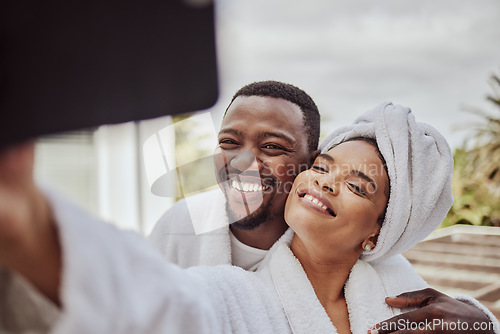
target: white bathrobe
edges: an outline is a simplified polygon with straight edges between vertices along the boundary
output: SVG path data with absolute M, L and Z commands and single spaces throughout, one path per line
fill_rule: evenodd
M 33 293 L 26 299 L 20 299 L 29 289 L 17 278 L 7 279 L 7 272 L 0 279 L 0 313 L 4 319 L 0 319 L 0 333 L 33 333 L 46 333 L 53 323 L 53 333 L 220 333 L 224 332 L 261 333 L 334 333 L 334 328 L 317 298 L 300 264 L 288 247 L 293 233 L 290 229 L 273 247 L 261 264 L 258 272 L 250 273 L 233 266 L 199 267 L 181 271 L 176 266 L 166 264 L 152 251 L 142 238 L 130 232 L 117 231 L 109 225 L 95 222 L 85 214 L 52 194 L 52 201 L 60 226 L 64 255 L 64 277 L 62 290 L 64 309 L 62 313 L 54 312 L 52 305 Z M 384 301 L 384 297 L 427 287 L 405 259 L 398 256 L 374 265 L 359 260 L 354 267 L 345 288 L 352 333 L 365 333 L 370 326 L 398 314 L 400 310 L 389 308 Z M 155 233 L 162 240 L 160 250 L 164 256 L 185 266 L 230 263 L 230 242 L 227 226 L 197 237 L 188 219 L 185 224 L 161 224 Z M 217 218 L 215 195 L 210 192 L 196 196 L 206 217 Z M 489 311 L 470 297 L 463 297 L 462 300 L 480 308 L 494 320 Z M 161 235 L 158 231 L 168 232 L 167 227 L 175 227 L 174 233 Z M 166 217 L 172 214 L 180 218 L 178 205 Z M 2 306 L 15 309 L 2 311 Z
M 335 329 L 318 299 L 299 262 L 293 255 L 288 246 L 293 232 L 287 232 L 273 247 L 264 260 L 259 272 L 247 272 L 240 268 L 227 265 L 215 267 L 201 266 L 183 270 L 175 265 L 166 263 L 142 237 L 132 232 L 121 231 L 110 225 L 95 220 L 63 199 L 51 194 L 50 198 L 58 226 L 63 253 L 63 273 L 61 291 L 61 299 L 64 307 L 51 332 L 59 334 L 100 333 L 128 334 L 163 333 L 336 333 Z M 390 260 L 375 265 L 359 260 L 353 268 L 344 290 L 349 312 L 352 333 L 366 333 L 369 327 L 398 313 L 398 309 L 392 309 L 385 304 L 384 298 L 405 291 L 426 288 L 426 283 L 412 271 L 409 264 Z
M 218 189 L 197 194 L 183 199 L 174 204 L 158 221 L 148 239 L 151 244 L 167 261 L 175 263 L 184 268 L 200 265 L 209 265 L 232 264 L 231 257 L 231 245 L 228 220 L 226 216 L 225 205 L 226 201 L 220 189 Z
M 228 265 L 215 267 L 203 266 L 183 270 L 176 266 L 165 262 L 144 239 L 134 233 L 120 231 L 108 224 L 104 224 L 94 220 L 57 196 L 50 195 L 59 229 L 63 252 L 63 275 L 61 295 L 64 308 L 51 333 L 94 333 L 127 333 L 335 333 L 335 329 L 317 298 L 299 262 L 293 255 L 288 246 L 293 232 L 287 232 L 265 257 L 260 272 L 250 272 Z M 353 333 L 366 333 L 370 326 L 399 312 L 388 307 L 384 301 L 384 297 L 405 291 L 423 288 L 427 286 L 423 280 L 405 265 L 386 263 L 384 267 L 373 266 L 363 261 L 358 261 L 352 270 L 345 291 Z

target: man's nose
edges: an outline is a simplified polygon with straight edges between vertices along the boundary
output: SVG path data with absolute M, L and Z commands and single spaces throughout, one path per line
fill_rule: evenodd
M 259 170 L 259 164 L 256 158 L 256 156 L 249 151 L 245 150 L 243 150 L 239 152 L 231 159 L 230 164 L 232 167 L 240 171 L 253 170 Z

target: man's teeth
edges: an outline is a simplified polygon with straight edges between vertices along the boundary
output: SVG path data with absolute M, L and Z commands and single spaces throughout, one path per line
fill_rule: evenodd
M 232 180 L 231 186 L 236 189 L 240 191 L 251 192 L 263 191 L 267 188 L 265 186 L 258 184 L 252 183 L 238 182 L 234 180 Z
M 325 205 L 320 201 L 316 198 L 308 194 L 307 193 L 304 197 L 304 199 L 306 199 L 311 202 L 317 205 L 323 209 L 326 210 L 328 209 L 326 205 Z

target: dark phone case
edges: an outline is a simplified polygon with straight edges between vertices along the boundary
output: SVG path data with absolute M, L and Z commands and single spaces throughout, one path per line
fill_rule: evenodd
M 92 127 L 98 125 L 144 119 L 205 109 L 213 105 L 218 96 L 214 27 L 213 4 L 192 7 L 178 0 L 94 0 L 78 1 L 56 0 L 6 0 L 0 6 L 0 146 L 50 133 Z

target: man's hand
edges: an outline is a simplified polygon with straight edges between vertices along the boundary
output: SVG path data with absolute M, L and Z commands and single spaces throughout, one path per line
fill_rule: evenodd
M 52 212 L 45 198 L 37 188 L 33 179 L 34 143 L 28 143 L 0 150 L 0 265 L 23 276 L 54 302 L 59 303 L 58 288 L 60 282 L 61 268 L 61 254 L 56 228 L 53 222 Z
M 494 333 L 490 319 L 480 309 L 452 298 L 431 288 L 427 289 L 404 293 L 395 297 L 386 297 L 386 303 L 392 307 L 399 308 L 418 307 L 419 309 L 399 315 L 379 323 L 373 327 L 368 333 L 376 333 L 380 334 L 391 333 L 417 333 L 421 334 L 434 333 L 479 333 L 483 334 Z

